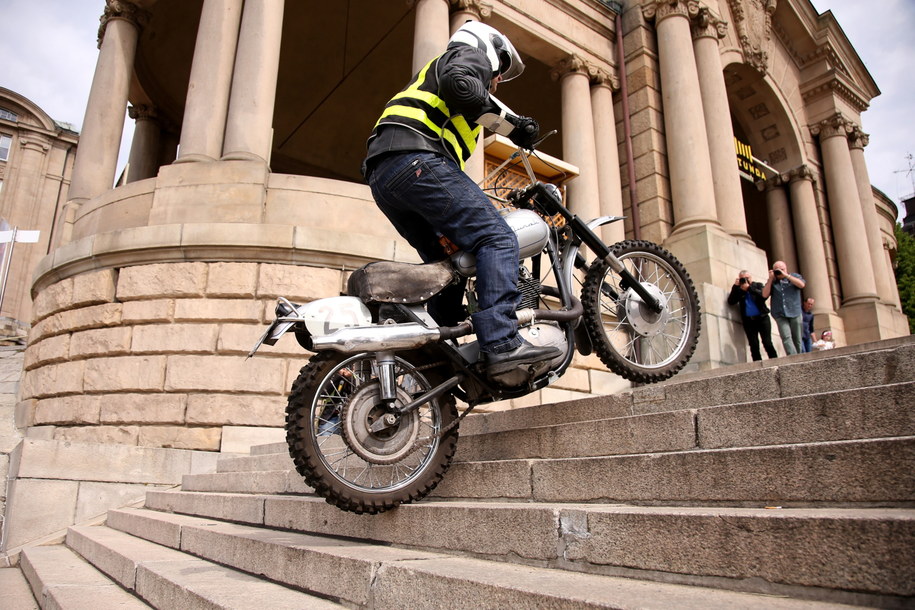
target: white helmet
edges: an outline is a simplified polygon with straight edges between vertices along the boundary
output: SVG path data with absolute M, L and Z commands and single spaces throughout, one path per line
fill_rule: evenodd
M 501 75 L 503 81 L 508 81 L 520 75 L 525 67 L 518 53 L 508 38 L 495 29 L 481 22 L 468 20 L 450 38 L 448 46 L 455 44 L 464 44 L 482 50 L 487 56 L 493 69 L 493 76 Z

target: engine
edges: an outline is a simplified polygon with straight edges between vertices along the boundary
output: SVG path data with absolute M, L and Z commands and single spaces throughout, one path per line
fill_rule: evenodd
M 559 348 L 561 355 L 556 357 L 551 363 L 551 367 L 558 366 L 562 361 L 567 348 L 567 342 L 565 334 L 556 322 L 548 321 L 542 321 L 531 325 L 525 326 L 519 329 L 519 334 L 530 343 L 536 346 L 551 346 Z

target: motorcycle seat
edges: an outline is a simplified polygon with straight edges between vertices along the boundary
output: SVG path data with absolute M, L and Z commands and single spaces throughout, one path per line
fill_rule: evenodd
M 423 303 L 456 281 L 458 277 L 449 258 L 435 263 L 415 264 L 384 261 L 369 263 L 351 274 L 347 283 L 347 295 L 360 298 L 363 302 L 412 304 Z

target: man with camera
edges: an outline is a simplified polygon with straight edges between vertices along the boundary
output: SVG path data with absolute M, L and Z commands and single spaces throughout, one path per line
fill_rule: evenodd
M 750 349 L 752 360 L 757 361 L 762 359 L 759 344 L 760 338 L 769 358 L 777 358 L 777 352 L 771 341 L 771 325 L 769 317 L 769 309 L 762 294 L 763 286 L 761 282 L 752 282 L 752 276 L 747 270 L 741 270 L 731 289 L 728 299 L 729 305 L 738 305 L 744 330 Z
M 776 261 L 769 273 L 768 280 L 762 291 L 762 295 L 767 298 L 771 297 L 771 313 L 776 322 L 787 356 L 802 352 L 802 302 L 801 293 L 807 282 L 799 273 L 788 273 L 787 267 L 784 261 Z

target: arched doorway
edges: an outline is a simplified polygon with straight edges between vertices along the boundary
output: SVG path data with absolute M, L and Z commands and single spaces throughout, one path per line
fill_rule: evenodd
M 747 173 L 742 181 L 742 191 L 748 232 L 758 247 L 765 251 L 769 259 L 773 260 L 773 237 L 765 188 L 759 183 L 763 180 L 769 181 L 803 164 L 805 160 L 796 126 L 786 108 L 786 104 L 768 81 L 765 75 L 744 64 L 732 63 L 725 68 L 724 72 L 735 137 L 752 151 L 752 156 L 762 162 L 755 167 L 758 171 L 755 177 Z M 769 182 L 769 187 L 782 188 Z

